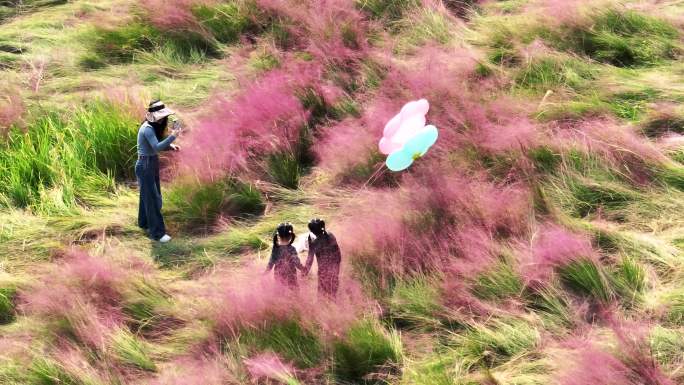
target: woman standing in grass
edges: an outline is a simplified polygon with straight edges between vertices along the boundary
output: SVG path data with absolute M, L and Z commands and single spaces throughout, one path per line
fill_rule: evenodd
M 304 271 L 304 267 L 300 261 L 296 249 L 292 244 L 295 238 L 293 227 L 290 223 L 280 223 L 273 238 L 273 247 L 270 259 L 266 271 L 267 274 L 273 268 L 276 280 L 282 284 L 291 288 L 297 287 L 297 277 L 296 270 Z
M 305 266 L 305 273 L 307 275 L 312 266 L 315 255 L 318 265 L 318 292 L 330 297 L 336 296 L 339 284 L 339 275 L 341 259 L 341 252 L 334 235 L 326 230 L 325 223 L 322 219 L 316 218 L 309 221 L 308 228 L 314 236 L 309 235 L 308 240 L 308 257 Z
M 161 213 L 162 199 L 160 185 L 158 152 L 166 150 L 179 150 L 178 146 L 172 144 L 181 131 L 180 126 L 176 120 L 172 118 L 174 125 L 170 135 L 164 139 L 164 135 L 169 120 L 175 113 L 160 101 L 156 100 L 149 105 L 145 120 L 140 127 L 137 138 L 138 159 L 135 166 L 135 173 L 138 181 L 140 192 L 138 226 L 146 231 L 149 237 L 160 242 L 165 243 L 171 240 L 170 236 L 166 234 L 165 224 Z

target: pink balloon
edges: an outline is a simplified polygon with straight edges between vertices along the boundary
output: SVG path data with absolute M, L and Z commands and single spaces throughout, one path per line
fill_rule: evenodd
M 405 143 L 423 129 L 426 123 L 426 115 L 429 109 L 429 103 L 425 98 L 420 100 L 408 102 L 402 108 L 399 114 L 395 115 L 385 126 L 383 132 L 383 137 L 379 143 L 379 149 L 384 154 L 389 154 L 402 148 Z
M 398 129 L 399 129 L 401 120 L 401 114 L 397 114 L 388 122 L 384 128 L 383 135 L 385 137 L 390 137 L 395 134 Z
M 420 115 L 415 115 L 417 116 L 412 116 L 409 120 L 403 121 L 399 129 L 391 138 L 392 142 L 403 144 L 420 130 L 424 128 L 426 122 L 425 117 Z
M 420 115 L 425 116 L 429 109 L 429 102 L 425 99 L 421 99 L 419 100 L 410 102 L 403 106 L 400 114 L 403 120 L 407 119 L 415 115 Z
M 395 151 L 400 149 L 402 146 L 402 144 L 396 143 L 387 138 L 383 138 L 380 140 L 379 145 L 379 149 L 381 153 L 388 155 Z

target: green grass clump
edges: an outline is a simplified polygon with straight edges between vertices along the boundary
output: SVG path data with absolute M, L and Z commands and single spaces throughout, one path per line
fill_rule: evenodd
M 682 353 L 684 350 L 684 332 L 680 329 L 669 329 L 661 326 L 657 326 L 652 329 L 650 335 L 650 346 L 654 359 L 661 365 L 667 368 L 674 368 L 682 364 L 684 357 L 682 357 Z
M 151 357 L 151 349 L 149 345 L 126 330 L 119 330 L 113 337 L 111 346 L 116 360 L 124 364 L 137 368 L 141 370 L 154 372 L 157 368 Z
M 624 208 L 637 199 L 637 195 L 626 189 L 611 185 L 610 183 L 600 183 L 590 182 L 584 183 L 578 180 L 570 182 L 569 186 L 572 199 L 570 203 L 572 214 L 578 217 L 583 218 L 596 212 L 600 209 L 610 211 L 616 211 Z
M 455 35 L 453 30 L 454 26 L 445 14 L 436 10 L 423 8 L 413 17 L 405 19 L 399 22 L 402 31 L 399 43 L 400 46 L 407 45 L 406 49 L 400 47 L 400 51 L 404 51 L 414 47 L 418 47 L 423 46 L 430 42 L 435 42 L 441 44 L 446 44 L 453 40 Z
M 644 123 L 641 130 L 643 134 L 650 138 L 657 138 L 666 134 L 673 133 L 680 134 L 684 134 L 684 116 L 668 113 L 662 113 L 651 117 L 646 121 Z
M 92 373 L 91 368 L 79 368 L 77 369 L 67 368 L 59 362 L 49 357 L 36 357 L 28 368 L 28 384 L 35 385 L 105 385 L 106 383 L 96 375 Z
M 638 121 L 646 110 L 649 103 L 655 101 L 659 93 L 653 89 L 647 88 L 641 90 L 620 92 L 607 97 L 605 101 L 612 112 L 619 117 L 631 121 Z
M 591 24 L 576 24 L 564 26 L 564 31 L 550 39 L 558 48 L 565 49 L 586 55 L 598 61 L 621 67 L 634 67 L 655 65 L 667 59 L 674 59 L 679 49 L 678 42 L 679 31 L 669 23 L 661 19 L 643 14 L 637 11 L 627 10 L 610 9 L 596 13 L 592 18 Z
M 573 315 L 570 308 L 571 302 L 566 293 L 556 281 L 543 287 L 534 289 L 525 297 L 528 299 L 527 306 L 542 316 L 546 320 L 561 327 L 572 327 L 574 323 Z
M 625 257 L 613 268 L 608 277 L 611 284 L 615 292 L 625 304 L 630 305 L 640 300 L 646 286 L 646 273 L 643 267 L 631 258 Z
M 116 106 L 102 102 L 94 102 L 66 114 L 48 113 L 29 125 L 27 131 L 13 130 L 5 143 L 0 144 L 0 206 L 12 206 L 33 209 L 40 212 L 63 212 L 73 208 L 78 203 L 87 203 L 106 192 L 112 192 L 117 180 L 132 179 L 135 154 L 137 122 Z
M 402 357 L 400 340 L 398 335 L 386 332 L 378 323 L 370 321 L 362 321 L 351 328 L 348 332 L 346 337 L 335 342 L 333 347 L 334 375 L 338 380 L 344 383 L 358 383 L 367 384 L 376 382 L 369 375 L 377 373 L 390 371 L 401 362 Z
M 15 307 L 14 302 L 16 294 L 16 288 L 12 287 L 0 287 L 0 325 L 5 324 L 11 323 L 15 318 Z
M 486 324 L 476 324 L 469 326 L 465 332 L 454 336 L 454 340 L 458 355 L 470 366 L 482 364 L 489 368 L 502 363 L 515 356 L 535 347 L 541 339 L 538 329 L 524 320 L 511 320 L 494 320 Z
M 9 359 L 4 359 L 0 364 L 0 382 L 4 385 L 23 385 L 27 384 L 29 380 L 27 377 L 26 369 L 24 365 L 13 360 Z
M 304 167 L 300 162 L 296 155 L 286 151 L 269 155 L 266 160 L 266 166 L 270 179 L 284 187 L 294 189 L 298 188 L 300 178 L 304 172 Z
M 300 368 L 309 368 L 317 366 L 322 362 L 324 355 L 324 351 L 323 346 L 316 335 L 303 328 L 299 322 L 295 320 L 287 320 L 287 321 L 272 323 L 269 327 L 262 330 L 254 331 L 247 330 L 242 333 L 240 337 L 240 342 L 249 346 L 253 346 L 260 351 L 273 351 L 286 360 L 293 363 Z
M 680 288 L 673 290 L 666 295 L 664 299 L 664 303 L 666 304 L 666 308 L 665 319 L 672 324 L 677 325 L 684 325 L 684 288 Z
M 151 51 L 159 45 L 160 35 L 159 31 L 150 26 L 143 23 L 128 23 L 128 24 L 112 29 L 99 28 L 94 31 L 94 37 L 91 43 L 94 53 L 108 62 L 115 64 L 132 62 L 136 54 L 142 51 Z
M 70 375 L 63 367 L 53 360 L 46 358 L 36 358 L 29 369 L 31 382 L 38 385 L 50 385 L 67 384 L 72 385 L 83 384 L 79 380 Z
M 41 8 L 59 5 L 66 4 L 68 0 L 6 0 L 4 1 L 0 1 L 0 22 L 20 14 L 24 14 L 37 11 Z
M 588 260 L 580 260 L 574 261 L 565 266 L 560 269 L 559 274 L 563 283 L 570 289 L 576 293 L 593 299 L 602 303 L 609 303 L 615 296 L 608 279 L 602 270 L 595 262 Z
M 113 28 L 96 28 L 92 34 L 90 44 L 93 52 L 82 59 L 82 65 L 87 66 L 97 63 L 121 64 L 147 58 L 150 54 L 159 61 L 172 64 L 200 63 L 206 58 L 221 58 L 221 52 L 214 41 L 199 33 L 192 31 L 160 31 L 149 24 L 142 22 L 132 22 Z
M 205 248 L 218 251 L 225 255 L 226 254 L 238 254 L 249 251 L 255 251 L 267 249 L 270 245 L 266 242 L 263 241 L 259 235 L 249 231 L 240 227 L 233 226 L 226 232 L 218 235 L 205 242 Z
M 122 309 L 125 314 L 129 317 L 128 323 L 132 331 L 136 333 L 149 334 L 153 334 L 157 328 L 164 325 L 164 321 L 168 319 L 166 311 L 171 306 L 170 295 L 161 288 L 154 284 L 145 280 L 142 280 L 130 285 Z M 163 334 L 164 330 L 159 334 Z
M 663 167 L 656 170 L 657 174 L 657 178 L 660 179 L 663 183 L 681 191 L 684 191 L 684 167 L 676 165 L 667 165 Z
M 201 270 L 214 264 L 213 258 L 205 253 L 203 249 L 194 242 L 183 239 L 175 238 L 174 242 L 170 242 L 165 244 L 155 243 L 152 248 L 152 254 L 154 261 L 158 264 L 160 268 L 169 269 L 177 269 L 181 267 L 185 267 L 190 271 L 197 269 Z
M 431 281 L 429 277 L 417 277 L 409 280 L 401 280 L 397 282 L 393 289 L 389 302 L 390 317 L 396 326 L 400 327 L 432 329 L 439 326 L 438 314 L 441 308 L 440 302 L 440 294 L 436 283 Z
M 212 182 L 204 182 L 197 180 L 180 181 L 174 185 L 167 197 L 169 204 L 169 214 L 178 224 L 189 231 L 198 232 L 206 232 L 215 224 L 217 219 L 222 215 L 236 217 L 247 217 L 262 214 L 264 207 L 264 203 L 260 191 L 251 185 L 231 177 L 226 177 Z
M 407 11 L 420 5 L 420 2 L 416 0 L 355 0 L 357 7 L 368 14 L 375 19 L 382 19 L 390 21 L 399 20 Z
M 516 77 L 516 83 L 520 88 L 539 89 L 545 91 L 552 88 L 561 87 L 566 87 L 574 89 L 578 89 L 585 85 L 587 81 L 594 79 L 595 73 L 589 65 L 579 60 L 573 59 L 564 59 L 552 57 L 542 57 L 533 60 L 519 71 Z
M 508 298 L 519 296 L 523 293 L 523 283 L 521 278 L 509 264 L 501 262 L 488 271 L 477 276 L 474 281 L 471 290 L 474 295 L 480 298 L 488 300 L 502 300 Z
M 261 49 L 263 50 L 254 51 L 251 56 L 249 62 L 250 66 L 257 71 L 265 72 L 279 67 L 281 63 L 277 56 L 272 51 L 265 49 Z
M 206 28 L 218 42 L 226 44 L 232 44 L 238 42 L 240 37 L 244 33 L 250 33 L 255 34 L 260 32 L 261 27 L 254 16 L 256 12 L 256 4 L 249 2 L 229 2 L 225 3 L 219 3 L 214 5 L 202 4 L 193 7 L 192 12 L 202 26 Z
M 545 146 L 534 148 L 528 151 L 528 156 L 534 164 L 536 169 L 541 172 L 546 173 L 550 173 L 554 172 L 562 161 L 561 155 L 550 148 Z

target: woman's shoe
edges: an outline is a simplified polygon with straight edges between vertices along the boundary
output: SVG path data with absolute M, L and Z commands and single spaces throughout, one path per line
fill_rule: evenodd
M 165 243 L 169 242 L 172 238 L 167 234 L 163 235 L 158 241 L 161 243 Z

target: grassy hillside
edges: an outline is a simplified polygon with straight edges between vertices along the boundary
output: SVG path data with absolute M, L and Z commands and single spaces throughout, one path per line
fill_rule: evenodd
M 684 382 L 684 130 L 683 3 L 655 1 L 219 0 L 79 0 L 71 1 L 0 1 L 0 262 L 0 384 L 285 384 L 510 385 L 676 384 Z M 162 156 L 164 213 L 174 241 L 164 245 L 149 241 L 136 226 L 138 192 L 133 173 L 136 131 L 150 98 L 160 98 L 177 110 L 188 127 L 179 141 L 183 151 Z M 301 234 L 312 217 L 324 217 L 344 253 L 340 293 L 334 302 L 317 295 L 315 277 L 301 278 L 299 291 L 289 293 L 264 274 L 274 228 L 289 220 Z M 385 124 L 406 102 L 422 98 L 431 102 L 427 119 L 441 131 L 436 145 L 405 172 L 389 172 L 377 147 Z

